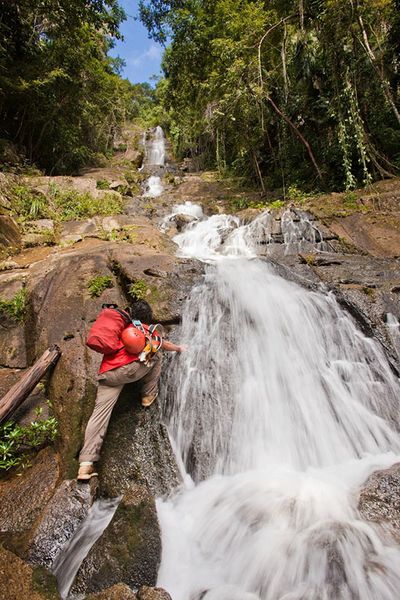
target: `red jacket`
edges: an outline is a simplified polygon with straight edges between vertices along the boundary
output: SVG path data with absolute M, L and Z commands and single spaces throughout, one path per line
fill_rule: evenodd
M 112 354 L 104 355 L 99 370 L 99 374 L 115 369 L 139 360 L 139 355 L 135 354 L 130 354 L 124 347 L 117 352 Z M 143 324 L 144 329 L 148 332 L 148 325 Z

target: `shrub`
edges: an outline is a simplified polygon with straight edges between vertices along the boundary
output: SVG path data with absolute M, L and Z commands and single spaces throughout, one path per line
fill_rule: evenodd
M 103 292 L 106 289 L 112 288 L 114 286 L 113 281 L 111 276 L 97 276 L 93 278 L 88 282 L 88 287 L 89 293 L 92 298 L 99 297 Z
M 105 180 L 97 180 L 96 185 L 96 187 L 97 189 L 106 190 L 110 189 L 110 186 L 109 181 Z
M 129 289 L 129 293 L 134 299 L 138 300 L 142 300 L 146 298 L 147 294 L 148 287 L 145 281 L 143 280 L 137 280 L 130 285 Z
M 55 440 L 57 433 L 57 421 L 54 416 L 44 420 L 38 420 L 37 418 L 27 426 L 20 426 L 11 420 L 0 426 L 0 471 L 6 471 L 14 467 L 21 466 L 25 467 L 29 464 L 28 457 L 29 452 L 33 450 L 37 450 Z M 42 409 L 36 409 L 36 418 L 41 414 Z
M 77 220 L 92 217 L 98 215 L 110 215 L 122 213 L 122 199 L 118 196 L 112 193 L 106 194 L 100 198 L 96 198 L 87 193 L 80 193 L 75 190 L 62 190 L 53 184 L 49 186 L 49 191 L 47 197 L 36 193 L 28 187 L 18 185 L 11 188 L 9 194 L 9 199 L 11 203 L 13 213 L 22 220 L 44 218 L 48 218 L 58 221 Z
M 24 319 L 26 312 L 27 297 L 27 293 L 26 288 L 22 288 L 11 300 L 4 300 L 0 298 L 0 316 L 7 317 L 15 321 L 21 321 Z

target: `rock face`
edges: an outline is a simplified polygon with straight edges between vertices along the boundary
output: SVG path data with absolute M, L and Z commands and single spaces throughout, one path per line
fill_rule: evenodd
M 154 499 L 145 485 L 133 484 L 123 497 L 110 524 L 99 539 L 94 545 L 80 567 L 71 591 L 72 594 L 98 592 L 117 583 L 123 582 L 131 587 L 137 588 L 143 585 L 155 585 L 161 554 L 161 545 L 160 534 Z
M 7 600 L 59 600 L 60 597 L 57 591 L 56 582 L 52 575 L 51 575 L 43 569 L 36 567 L 31 567 L 13 553 L 6 550 L 0 546 L 0 598 Z
M 86 600 L 137 600 L 137 595 L 125 584 L 117 584 L 101 592 L 93 594 L 86 595 Z
M 383 527 L 400 543 L 400 463 L 396 463 L 391 468 L 375 472 L 369 478 L 364 485 L 360 493 L 358 506 L 361 514 L 364 519 L 377 523 Z
M 161 588 L 151 588 L 146 586 L 142 586 L 139 590 L 137 594 L 137 599 L 140 600 L 172 600 L 172 599 L 168 592 Z
M 78 484 L 76 480 L 64 481 L 59 486 L 42 513 L 39 522 L 36 526 L 30 542 L 28 556 L 30 562 L 51 567 L 66 542 L 70 540 L 88 513 L 96 495 L 97 487 L 97 479 L 92 479 L 89 485 Z
M 167 494 L 182 481 L 176 464 L 165 426 L 161 422 L 160 406 L 156 401 L 149 409 L 143 410 L 140 404 L 140 386 L 136 384 L 126 386 L 114 410 L 112 419 L 102 453 L 102 459 L 99 465 L 99 474 L 101 493 L 106 496 L 114 497 L 130 489 L 133 482 L 138 481 L 143 481 L 154 496 L 162 496 Z
M 30 531 L 39 517 L 44 507 L 54 493 L 59 475 L 58 464 L 53 450 L 45 449 L 39 453 L 31 469 L 27 469 L 22 476 L 9 482 L 5 481 L 0 483 L 0 527 L 1 537 L 10 546 L 25 557 L 28 551 L 28 539 Z
M 93 405 L 96 391 L 96 375 L 101 357 L 84 346 L 87 333 L 105 301 L 125 306 L 130 300 L 130 287 L 135 286 L 150 302 L 157 318 L 167 327 L 179 321 L 181 306 L 193 282 L 202 272 L 193 262 L 174 258 L 175 245 L 142 217 L 132 226 L 132 217 L 122 216 L 100 220 L 102 229 L 110 234 L 132 227 L 130 241 L 87 238 L 72 248 L 57 248 L 44 254 L 38 250 L 18 256 L 17 266 L 0 274 L 0 290 L 8 300 L 24 287 L 27 295 L 27 315 L 24 323 L 7 323 L 5 331 L 0 330 L 0 355 L 2 351 L 0 382 L 6 391 L 18 378 L 20 370 L 31 364 L 45 348 L 56 342 L 61 348 L 62 356 L 51 376 L 46 392 L 58 421 L 57 459 L 52 450 L 45 450 L 34 460 L 32 469 L 25 471 L 22 477 L 0 484 L 0 520 L 2 535 L 10 549 L 36 564 L 51 567 L 67 541 L 71 539 L 84 519 L 93 500 L 95 491 L 88 486 L 78 486 L 70 478 L 76 475 L 76 457 L 81 445 L 85 426 Z M 155 584 L 161 551 L 161 541 L 153 494 L 167 494 L 180 480 L 166 430 L 162 425 L 160 411 L 157 403 L 147 412 L 131 399 L 132 390 L 127 389 L 121 399 L 112 417 L 100 468 L 102 495 L 124 497 L 110 525 L 95 545 L 82 566 L 75 585 L 80 591 L 97 592 L 111 585 L 123 582 L 136 587 Z M 114 285 L 93 299 L 89 292 L 89 282 L 102 275 L 110 277 Z M 139 389 L 132 386 L 135 395 Z
M 12 217 L 5 215 L 0 215 L 0 247 L 18 247 L 21 242 L 21 237 L 19 229 L 16 223 Z

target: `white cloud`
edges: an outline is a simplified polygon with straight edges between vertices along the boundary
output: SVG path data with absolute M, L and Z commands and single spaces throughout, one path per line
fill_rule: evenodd
M 152 44 L 146 51 L 138 55 L 130 57 L 127 61 L 128 64 L 135 66 L 140 66 L 147 62 L 152 62 L 161 60 L 162 51 L 161 47 L 154 44 Z

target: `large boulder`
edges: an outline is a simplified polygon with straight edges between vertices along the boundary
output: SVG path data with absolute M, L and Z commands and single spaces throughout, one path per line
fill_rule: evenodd
M 137 600 L 137 595 L 125 584 L 121 583 L 115 585 L 100 592 L 93 594 L 88 595 L 85 600 Z
M 359 510 L 363 518 L 369 521 L 375 522 L 384 528 L 400 543 L 400 463 L 397 463 L 388 469 L 377 471 L 373 473 L 362 487 L 359 498 Z
M 171 596 L 167 591 L 162 588 L 157 587 L 153 588 L 146 586 L 142 586 L 139 590 L 137 594 L 137 600 L 172 600 Z
M 97 481 L 94 477 L 88 485 L 80 484 L 75 480 L 66 480 L 61 483 L 41 514 L 30 536 L 28 555 L 31 563 L 52 567 L 64 546 L 74 535 L 83 521 L 87 517 L 89 509 L 93 504 L 97 490 Z
M 0 546 L 0 598 L 7 600 L 59 600 L 55 578 L 43 568 L 30 566 L 14 554 L 8 551 Z
M 22 556 L 26 556 L 28 552 L 30 531 L 41 514 L 43 509 L 54 493 L 59 475 L 59 470 L 57 460 L 53 450 L 48 448 L 41 451 L 34 460 L 31 468 L 24 470 L 21 476 L 14 478 L 10 481 L 0 481 L 0 537 L 12 549 Z
M 140 404 L 140 384 L 131 384 L 125 387 L 114 410 L 102 451 L 102 457 L 98 466 L 101 494 L 112 498 L 130 489 L 132 482 L 139 481 L 145 482 L 148 488 L 154 496 L 166 495 L 182 481 L 171 446 L 166 428 L 161 422 L 161 416 L 159 402 L 155 402 L 149 409 L 143 409 Z
M 20 231 L 16 222 L 11 216 L 7 215 L 0 215 L 0 247 L 9 248 L 16 248 L 20 246 L 21 242 L 21 236 Z
M 81 565 L 71 590 L 71 595 L 98 592 L 118 583 L 124 583 L 133 588 L 137 588 L 143 585 L 155 586 L 161 555 L 161 543 L 159 527 L 154 499 L 145 485 L 133 484 L 129 490 L 125 493 L 117 509 L 111 522 L 91 549 Z

